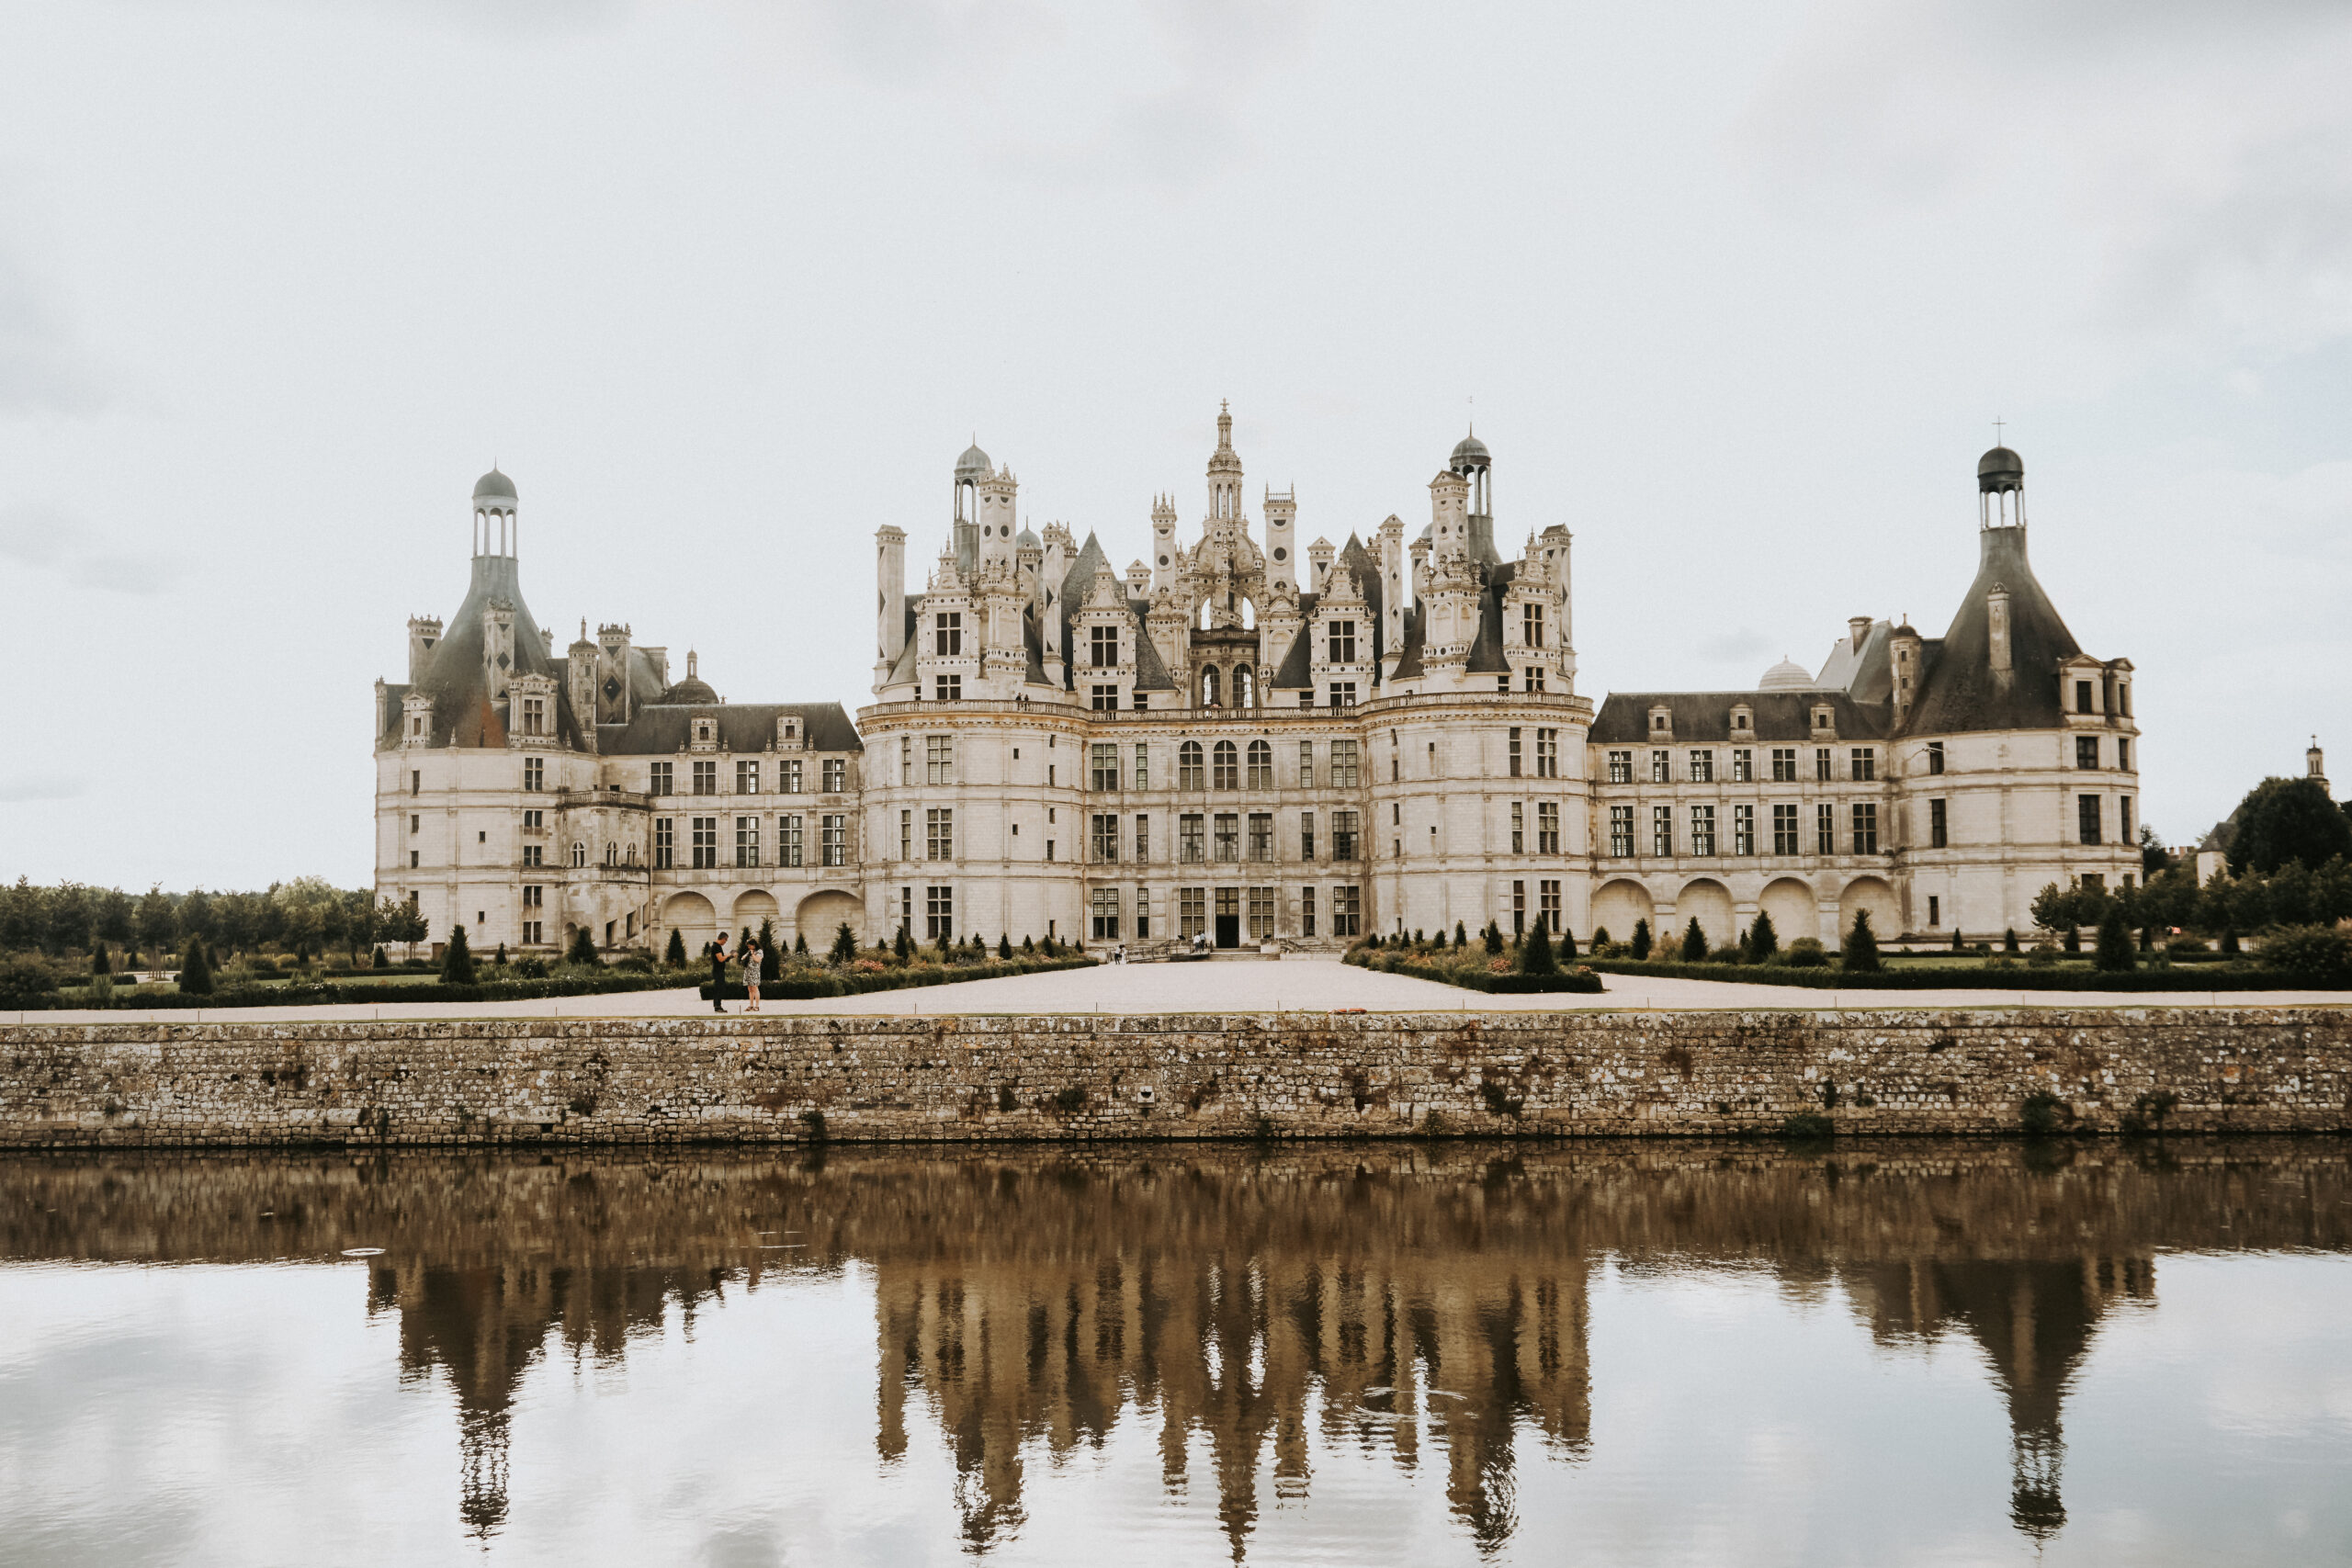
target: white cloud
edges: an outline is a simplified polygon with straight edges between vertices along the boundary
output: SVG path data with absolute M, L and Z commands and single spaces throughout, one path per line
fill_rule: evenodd
M 31 570 L 54 572 L 76 587 L 141 596 L 160 593 L 167 588 L 181 569 L 174 559 L 103 548 L 95 532 L 76 514 L 62 507 L 31 503 L 0 507 L 0 558 Z

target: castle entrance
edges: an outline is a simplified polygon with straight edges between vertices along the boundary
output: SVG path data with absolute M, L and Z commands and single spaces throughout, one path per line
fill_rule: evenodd
M 1220 887 L 1216 890 L 1215 924 L 1214 928 L 1216 946 L 1220 949 L 1237 949 L 1240 942 L 1240 889 L 1237 887 Z

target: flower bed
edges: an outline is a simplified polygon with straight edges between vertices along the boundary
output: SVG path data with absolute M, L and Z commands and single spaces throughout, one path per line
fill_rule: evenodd
M 2083 969 L 1948 965 L 1852 972 L 1836 966 L 1799 967 L 1777 964 L 1742 964 L 1623 959 L 1589 959 L 1589 967 L 1599 972 L 1811 988 L 1905 990 L 1971 989 L 2037 991 L 2195 992 L 2352 989 L 2352 977 L 2307 976 L 2257 968 L 2142 969 L 2122 973 Z
M 890 966 L 863 958 L 845 969 L 786 970 L 775 980 L 762 980 L 762 1000 L 805 1000 L 1053 972 L 1090 966 L 1097 961 L 1088 957 L 1040 958 L 993 960 L 972 964 Z M 728 981 L 720 989 L 720 1000 L 747 1000 L 749 991 L 741 981 Z M 698 990 L 703 1000 L 713 1000 L 713 987 L 707 982 Z
M 1447 949 L 1442 958 L 1434 952 L 1425 954 L 1411 949 L 1393 950 L 1357 946 L 1345 955 L 1342 962 L 1379 972 L 1401 975 L 1491 994 L 1600 993 L 1605 988 L 1598 975 L 1580 965 L 1544 974 L 1522 974 L 1511 968 L 1507 961 L 1489 957 L 1482 948 Z

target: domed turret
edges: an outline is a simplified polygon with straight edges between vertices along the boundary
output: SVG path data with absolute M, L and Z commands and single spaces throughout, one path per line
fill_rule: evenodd
M 666 688 L 657 700 L 664 705 L 716 705 L 720 700 L 714 689 L 697 677 L 697 654 L 690 649 L 687 660 L 687 672 L 684 679 Z
M 989 455 L 974 443 L 958 457 L 954 475 L 958 481 L 974 480 L 990 474 L 994 469 Z
M 497 499 L 511 501 L 517 499 L 517 493 L 512 480 L 495 467 L 479 479 L 472 493 L 474 500 Z
M 1812 689 L 1815 683 L 1813 673 L 1786 657 L 1766 671 L 1759 682 L 1758 691 L 1792 691 Z
M 1472 434 L 1467 435 L 1453 449 L 1449 466 L 1460 471 L 1470 462 L 1484 464 L 1491 461 L 1488 448 Z
M 2021 490 L 2023 478 L 2022 459 L 2018 453 L 2005 446 L 1997 446 L 1984 454 L 1979 462 L 1978 474 L 1981 493 Z

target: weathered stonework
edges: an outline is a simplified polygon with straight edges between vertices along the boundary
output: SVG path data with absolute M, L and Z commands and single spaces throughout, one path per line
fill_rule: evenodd
M 575 1020 L 17 1026 L 0 1030 L 0 1145 L 461 1144 L 789 1141 L 1185 1139 L 1247 1136 L 1734 1134 L 1777 1131 L 1792 1115 L 1821 1114 L 1851 1134 L 1978 1134 L 2016 1131 L 2028 1096 L 2054 1095 L 2070 1126 L 2109 1133 L 2173 1096 L 2161 1124 L 2175 1131 L 2342 1131 L 2352 1127 L 2352 1011 L 2152 1008 L 2070 1010 L 1499 1014 Z

